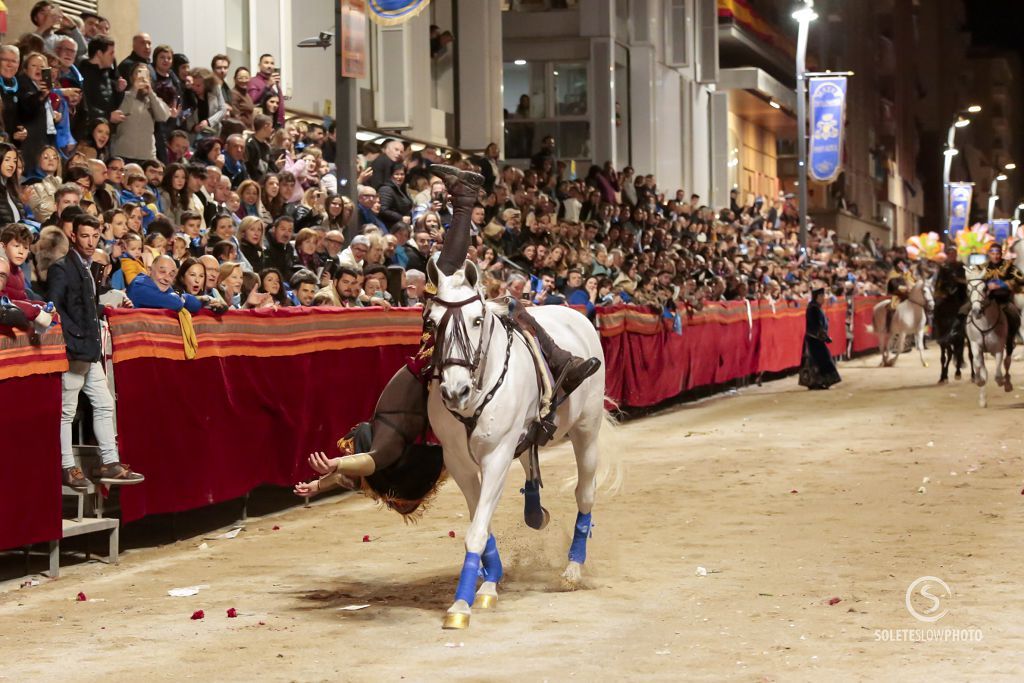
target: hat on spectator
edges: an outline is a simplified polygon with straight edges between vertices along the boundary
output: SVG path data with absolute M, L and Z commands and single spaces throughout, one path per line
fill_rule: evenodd
M 503 211 L 501 215 L 502 217 L 502 221 L 507 223 L 509 220 L 514 218 L 517 219 L 521 218 L 521 212 L 517 209 L 512 208 L 508 208 Z
M 366 247 L 370 247 L 370 241 L 368 237 L 364 235 L 357 235 L 351 240 L 350 247 L 361 245 Z

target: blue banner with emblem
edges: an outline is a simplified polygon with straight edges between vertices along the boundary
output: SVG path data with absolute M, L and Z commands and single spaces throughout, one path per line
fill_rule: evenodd
M 381 25 L 395 25 L 403 23 L 415 16 L 429 5 L 430 0 L 366 0 L 371 19 Z
M 957 233 L 965 229 L 969 221 L 973 186 L 969 183 L 949 183 L 949 224 L 948 229 L 950 238 L 955 239 Z
M 993 219 L 991 229 L 996 242 L 1003 243 L 1009 238 L 1012 233 L 1011 219 Z
M 816 181 L 826 183 L 834 181 L 842 170 L 843 142 L 843 133 L 847 85 L 847 77 L 818 77 L 810 79 L 809 91 L 811 124 L 808 166 L 810 175 Z

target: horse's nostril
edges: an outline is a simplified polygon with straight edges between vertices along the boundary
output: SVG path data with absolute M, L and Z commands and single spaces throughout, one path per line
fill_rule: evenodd
M 450 400 L 451 398 L 449 394 L 449 392 L 446 386 L 445 385 L 441 385 L 440 390 L 442 397 L 446 400 Z
M 470 391 L 469 385 L 465 385 L 459 390 L 458 397 L 459 399 L 463 399 L 467 397 Z

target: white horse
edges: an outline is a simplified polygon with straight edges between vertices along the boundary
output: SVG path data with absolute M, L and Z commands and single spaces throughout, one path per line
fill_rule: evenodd
M 899 303 L 894 311 L 889 325 L 887 325 L 887 309 L 890 305 L 888 300 L 877 303 L 873 310 L 873 323 L 872 330 L 877 336 L 879 348 L 882 358 L 880 366 L 893 366 L 903 350 L 907 334 L 913 334 L 922 365 L 929 367 L 923 355 L 924 345 L 924 337 L 928 312 L 934 308 L 934 302 L 930 289 L 922 279 L 910 289 L 907 299 Z M 890 358 L 890 342 L 895 339 L 896 343 Z
M 444 617 L 443 628 L 467 628 L 473 604 L 486 609 L 497 602 L 497 583 L 503 572 L 490 525 L 521 437 L 536 419 L 541 395 L 530 343 L 507 322 L 507 304 L 483 301 L 477 266 L 468 260 L 463 267 L 447 277 L 430 261 L 431 279 L 437 283 L 437 296 L 431 301 L 429 316 L 437 327 L 435 344 L 440 346 L 435 369 L 440 375 L 429 388 L 428 409 L 430 424 L 443 447 L 445 467 L 466 497 L 471 519 L 465 538 L 466 553 L 454 601 Z M 575 491 L 578 513 L 564 577 L 570 584 L 580 581 L 590 529 L 598 462 L 598 436 L 604 420 L 604 373 L 602 349 L 597 331 L 585 317 L 569 307 L 546 306 L 530 309 L 534 318 L 563 349 L 583 358 L 598 357 L 603 365 L 557 408 L 555 440 L 568 436 L 574 448 L 579 479 Z M 528 454 L 521 456 L 528 480 L 535 479 Z M 477 591 L 478 572 L 484 580 Z
M 966 334 L 973 356 L 976 383 L 979 387 L 979 406 L 983 408 L 987 407 L 986 385 L 988 377 L 984 357 L 985 353 L 993 354 L 996 366 L 995 383 L 1009 393 L 1013 389 L 1009 373 L 1011 355 L 1006 353 L 1008 328 L 1008 322 L 1005 314 L 999 304 L 988 297 L 986 283 L 983 277 L 984 269 L 978 266 L 967 266 L 965 271 L 969 290 L 970 310 L 967 317 Z

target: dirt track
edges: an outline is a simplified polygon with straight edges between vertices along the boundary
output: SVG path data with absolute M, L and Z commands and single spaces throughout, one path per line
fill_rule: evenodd
M 928 370 L 906 355 L 896 369 L 876 369 L 874 356 L 843 365 L 844 382 L 827 393 L 802 391 L 792 378 L 631 422 L 618 435 L 627 478 L 616 496 L 599 495 L 584 590 L 563 593 L 559 580 L 575 514 L 571 492 L 561 489 L 572 467 L 566 446 L 551 449 L 545 458 L 545 503 L 554 516 L 545 532 L 532 532 L 521 523 L 521 469 L 515 468 L 494 524 L 507 570 L 496 612 L 475 612 L 470 631 L 441 631 L 440 620 L 453 594 L 467 521 L 462 496 L 451 482 L 419 525 L 409 526 L 361 497 L 348 497 L 254 521 L 234 540 L 193 540 L 124 555 L 119 568 L 93 563 L 68 569 L 60 580 L 0 594 L 0 680 L 180 680 L 712 680 L 1007 680 L 1024 676 L 1024 605 L 1019 598 L 1022 461 L 1020 394 L 992 390 L 989 410 L 976 409 L 976 389 L 963 382 L 936 388 L 936 353 Z M 903 603 L 908 584 L 924 574 L 945 579 L 954 594 L 941 602 L 949 614 L 932 626 L 913 619 Z M 934 629 L 981 629 L 982 642 L 876 642 L 876 629 Z M 196 597 L 168 598 L 168 588 L 208 584 Z M 354 613 L 337 609 L 354 603 L 371 605 Z M 200 622 L 188 618 L 198 608 L 207 614 Z M 80 590 L 91 600 L 74 601 Z

